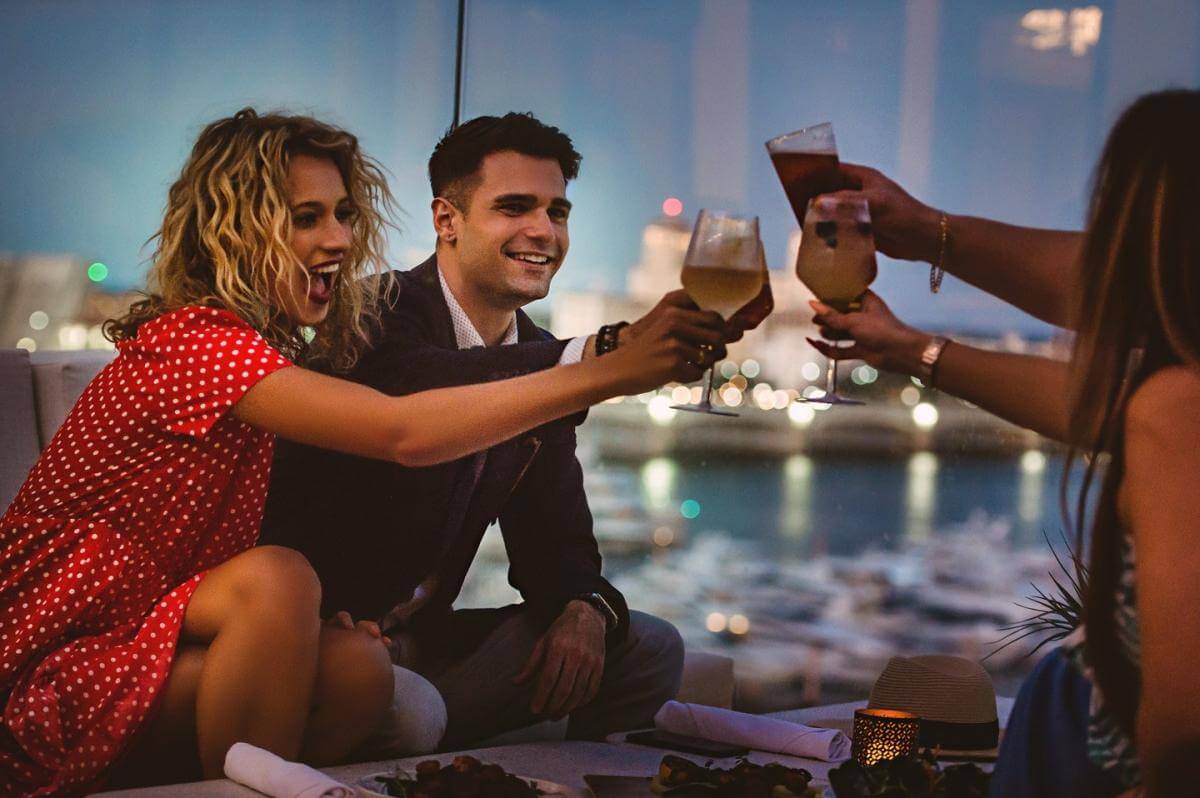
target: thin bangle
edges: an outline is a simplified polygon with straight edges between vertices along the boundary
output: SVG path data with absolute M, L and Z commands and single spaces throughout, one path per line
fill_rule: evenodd
M 949 238 L 949 226 L 948 215 L 944 212 L 939 213 L 939 251 L 937 260 L 931 267 L 929 282 L 931 293 L 939 293 L 945 272 L 944 268 Z

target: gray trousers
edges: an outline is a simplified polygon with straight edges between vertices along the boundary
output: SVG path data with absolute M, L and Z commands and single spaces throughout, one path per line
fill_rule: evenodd
M 439 748 L 446 751 L 467 748 L 476 742 L 547 719 L 533 714 L 529 708 L 536 688 L 536 677 L 519 686 L 512 683 L 550 622 L 536 613 L 523 609 L 517 612 L 495 613 L 495 625 L 472 650 L 448 656 L 407 656 L 404 652 L 421 652 L 422 640 L 401 638 L 399 665 L 417 672 L 435 686 L 446 704 L 447 728 Z M 650 726 L 656 711 L 679 691 L 685 650 L 679 633 L 671 624 L 656 617 L 633 611 L 626 640 L 608 647 L 600 687 L 594 700 L 570 713 L 566 734 L 570 739 L 600 739 L 612 732 Z

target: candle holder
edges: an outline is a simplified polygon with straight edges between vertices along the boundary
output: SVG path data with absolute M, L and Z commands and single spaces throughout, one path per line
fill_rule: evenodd
M 881 761 L 915 753 L 919 734 L 919 718 L 914 714 L 902 711 L 881 709 L 860 709 L 855 711 L 852 741 L 852 755 L 856 762 L 865 767 Z

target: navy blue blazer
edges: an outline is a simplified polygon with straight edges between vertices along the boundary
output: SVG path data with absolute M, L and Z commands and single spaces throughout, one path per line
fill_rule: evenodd
M 582 413 L 546 424 L 488 450 L 485 466 L 463 513 L 464 520 L 454 539 L 447 539 L 445 524 L 455 502 L 461 502 L 472 477 L 472 458 L 417 469 L 278 440 L 260 543 L 290 546 L 305 554 L 321 579 L 325 613 L 346 610 L 357 618 L 378 618 L 411 596 L 413 589 L 436 569 L 440 584 L 431 601 L 410 620 L 413 628 L 434 627 L 457 596 L 488 524 L 498 519 L 510 562 L 509 581 L 530 605 L 556 613 L 572 596 L 594 592 L 602 594 L 621 619 L 609 642 L 623 638 L 628 628 L 628 607 L 622 595 L 601 576 L 601 562 L 576 452 L 575 428 L 586 416 Z M 394 396 L 440 387 L 484 383 L 556 366 L 565 345 L 517 311 L 517 345 L 459 350 L 433 257 L 412 270 L 385 275 L 399 287 L 395 302 L 382 313 L 382 331 L 348 377 Z

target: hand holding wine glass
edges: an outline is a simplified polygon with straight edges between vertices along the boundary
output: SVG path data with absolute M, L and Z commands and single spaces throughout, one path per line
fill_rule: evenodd
M 715 311 L 728 320 L 763 293 L 762 250 L 759 240 L 757 217 L 744 217 L 701 209 L 685 258 L 682 276 L 683 287 L 699 308 Z M 730 411 L 716 410 L 711 403 L 712 375 L 711 362 L 705 362 L 709 368 L 703 400 L 697 405 L 676 405 L 675 409 L 729 416 L 739 415 Z

